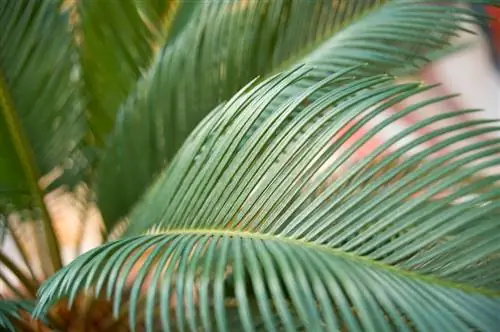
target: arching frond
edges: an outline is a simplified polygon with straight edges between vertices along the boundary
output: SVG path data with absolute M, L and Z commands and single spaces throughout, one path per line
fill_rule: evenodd
M 162 169 L 197 123 L 220 102 L 230 96 L 255 76 L 272 70 L 294 55 L 298 55 L 329 37 L 343 25 L 348 23 L 365 11 L 372 9 L 385 1 L 373 0 L 354 3 L 322 1 L 212 1 L 200 2 L 194 7 L 183 32 L 175 36 L 160 53 L 146 77 L 137 87 L 136 91 L 122 108 L 121 113 L 97 173 L 98 204 L 109 228 L 128 212 L 129 208 L 137 201 L 151 182 L 154 175 Z M 128 140 L 124 134 L 129 130 L 149 133 L 143 136 L 136 136 L 134 142 Z M 128 163 L 131 155 L 142 157 L 141 165 Z M 110 188 L 118 189 L 112 201 L 107 199 Z M 126 144 L 127 150 L 118 149 L 119 144 Z M 128 177 L 127 184 L 122 183 L 123 176 Z M 192 91 L 190 98 L 184 91 Z M 129 178 L 128 174 L 134 174 L 134 178 Z M 294 39 L 300 34 L 301 38 Z
M 163 0 L 135 0 L 145 20 L 159 40 L 164 42 L 171 43 L 175 40 L 176 36 L 181 33 L 198 6 L 204 3 L 197 1 Z M 159 45 L 161 48 L 163 45 Z
M 151 32 L 141 18 L 134 0 L 104 1 L 81 0 L 76 4 L 78 21 L 71 25 L 75 32 L 81 53 L 82 75 L 87 95 L 88 108 L 90 124 L 94 138 L 98 143 L 102 144 L 113 125 L 116 112 L 119 106 L 126 98 L 141 75 L 141 71 L 148 67 L 153 54 L 151 43 L 153 38 Z
M 331 75 L 289 97 L 288 87 L 306 84 L 312 69 L 305 67 L 278 75 L 251 89 L 245 88 L 223 106 L 210 114 L 188 139 L 167 170 L 162 174 L 130 216 L 128 235 L 148 232 L 106 244 L 80 257 L 42 286 L 37 311 L 42 312 L 58 299 L 68 296 L 70 303 L 84 288 L 109 297 L 113 302 L 115 315 L 128 317 L 131 328 L 145 326 L 147 331 L 192 329 L 231 331 L 235 330 L 380 331 L 494 331 L 500 323 L 500 255 L 500 190 L 499 186 L 500 139 L 490 133 L 498 133 L 500 126 L 492 120 L 465 120 L 457 125 L 445 122 L 473 111 L 444 112 L 419 122 L 394 135 L 361 160 L 352 160 L 355 152 L 398 119 L 421 111 L 425 105 L 438 102 L 445 97 L 409 105 L 397 113 L 389 113 L 390 106 L 431 88 L 414 83 L 396 85 L 385 75 L 352 79 L 353 68 Z M 412 136 L 417 130 L 438 123 L 443 125 L 440 129 L 429 129 L 425 135 Z M 353 142 L 349 140 L 371 122 L 374 126 Z M 437 143 L 426 147 L 422 144 L 431 140 Z
M 78 0 L 74 6 L 74 21 L 71 26 L 80 49 L 82 75 L 87 95 L 87 107 L 94 143 L 102 146 L 114 124 L 116 114 L 120 105 L 124 102 L 145 70 L 149 68 L 157 50 L 165 44 L 167 39 L 180 32 L 186 23 L 180 17 L 192 10 L 193 5 L 188 4 L 180 4 L 176 1 L 164 0 L 160 1 L 152 0 L 143 1 L 131 0 L 108 1 Z
M 428 51 L 442 48 L 465 22 L 478 22 L 478 17 L 471 10 L 443 5 L 430 5 L 423 1 L 396 0 L 385 4 L 381 1 L 262 1 L 204 2 L 175 43 L 164 49 L 135 92 L 122 107 L 119 118 L 97 173 L 96 187 L 99 205 L 108 228 L 112 228 L 129 210 L 141 196 L 153 179 L 172 157 L 189 133 L 207 113 L 222 101 L 227 99 L 247 82 L 258 75 L 267 75 L 296 61 L 304 62 L 316 66 L 309 79 L 301 82 L 306 85 L 313 84 L 334 71 L 363 63 L 368 65 L 359 69 L 356 74 L 363 75 L 382 73 L 414 66 L 418 67 L 427 61 L 424 56 Z
M 56 1 L 18 0 L 20 1 L 0 0 L 0 88 L 0 205 L 4 204 L 13 209 L 35 207 L 41 210 L 41 217 L 44 221 L 48 244 L 54 265 L 59 265 L 57 247 L 51 225 L 43 208 L 42 193 L 37 183 L 41 177 L 64 163 L 82 139 L 84 131 L 83 114 L 79 83 L 75 73 L 75 52 L 67 26 L 68 15 L 59 14 Z
M 0 300 L 0 328 L 3 331 L 13 331 L 11 332 L 19 331 L 19 326 L 25 327 L 28 325 L 29 319 L 24 319 L 28 322 L 23 322 L 22 313 L 23 312 L 27 313 L 32 311 L 34 307 L 33 304 L 27 301 L 20 301 Z

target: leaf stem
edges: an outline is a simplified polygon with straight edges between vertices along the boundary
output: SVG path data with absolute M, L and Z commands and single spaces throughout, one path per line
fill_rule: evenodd
M 43 198 L 43 194 L 38 182 L 40 175 L 35 163 L 35 159 L 31 152 L 29 142 L 25 135 L 15 111 L 9 94 L 8 94 L 4 78 L 0 72 L 0 106 L 16 152 L 24 172 L 31 196 L 34 200 L 35 205 L 39 208 L 41 213 L 40 218 L 42 222 L 43 230 L 53 269 L 57 270 L 62 267 L 62 263 L 60 251 L 52 221 L 46 208 Z
M 19 236 L 11 221 L 8 221 L 7 224 L 8 229 L 10 230 L 10 234 L 15 244 L 18 249 L 25 264 L 32 278 L 37 284 L 38 287 L 38 281 L 36 277 L 30 261 L 29 262 L 28 254 L 25 247 L 23 246 L 22 241 Z
M 499 298 L 500 294 L 496 291 L 479 287 L 476 287 L 444 279 L 431 275 L 426 275 L 420 274 L 414 271 L 402 269 L 371 258 L 325 245 L 312 242 L 300 239 L 288 238 L 279 234 L 271 234 L 253 233 L 249 231 L 245 231 L 222 229 L 160 229 L 149 233 L 150 236 L 165 235 L 176 235 L 201 234 L 207 236 L 219 236 L 238 237 L 266 241 L 280 242 L 286 244 L 293 245 L 326 253 L 365 265 L 369 265 L 411 279 L 431 283 L 443 287 L 455 289 L 470 293 L 478 293 L 492 297 Z
M 30 295 L 35 296 L 36 294 L 36 286 L 18 267 L 13 261 L 6 256 L 5 256 L 3 252 L 0 251 L 0 262 L 13 273 L 26 288 L 30 294 Z

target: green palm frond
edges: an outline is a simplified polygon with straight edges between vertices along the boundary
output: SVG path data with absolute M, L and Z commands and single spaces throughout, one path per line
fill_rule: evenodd
M 427 61 L 423 55 L 447 45 L 448 39 L 459 31 L 464 22 L 479 22 L 479 18 L 470 9 L 431 5 L 421 1 L 398 0 L 382 5 L 383 1 L 272 1 L 224 2 L 207 2 L 197 8 L 197 13 L 174 43 L 165 48 L 135 92 L 122 107 L 103 159 L 98 169 L 96 187 L 98 203 L 109 231 L 125 215 L 141 196 L 159 171 L 165 167 L 189 133 L 207 113 L 257 75 L 266 75 L 299 60 L 317 67 L 304 84 L 313 84 L 336 70 L 363 63 L 368 63 L 355 74 L 362 75 L 384 73 L 393 70 L 407 70 L 409 66 L 417 67 Z M 296 90 L 289 88 L 291 95 Z M 141 135 L 130 133 L 149 133 Z
M 196 8 L 203 2 L 195 1 L 165 0 L 135 0 L 140 10 L 151 29 L 157 37 L 159 41 L 166 41 L 169 43 L 173 42 L 178 34 L 183 30 L 193 13 L 196 12 Z
M 109 228 L 117 222 L 141 196 L 154 177 L 172 157 L 192 129 L 212 109 L 257 75 L 271 71 L 292 57 L 304 53 L 332 35 L 344 25 L 352 21 L 368 10 L 378 7 L 383 1 L 371 0 L 366 2 L 257 1 L 206 1 L 180 12 L 186 15 L 191 11 L 190 18 L 181 32 L 161 50 L 152 67 L 119 112 L 118 120 L 97 171 L 96 190 L 98 194 L 98 205 Z M 136 133 L 143 129 L 148 135 L 135 136 L 134 142 L 128 140 L 129 129 Z M 139 155 L 143 157 L 140 165 L 127 162 Z M 118 149 L 117 144 L 127 144 L 127 149 Z M 110 191 L 114 191 L 114 200 L 108 200 Z M 124 175 L 128 178 L 127 185 L 122 180 Z M 116 168 L 118 162 L 121 166 Z
M 186 23 L 186 18 L 182 19 L 191 8 L 190 1 L 185 4 L 181 4 L 176 1 L 164 0 L 160 1 L 154 0 L 141 1 L 133 0 L 116 0 L 108 1 L 78 0 L 73 3 L 62 7 L 62 10 L 69 12 L 71 16 L 70 26 L 79 47 L 82 74 L 87 98 L 87 108 L 93 143 L 99 145 L 103 144 L 114 123 L 115 116 L 119 106 L 133 89 L 143 72 L 149 67 L 157 49 L 163 45 L 167 39 L 181 31 Z
M 73 24 L 80 51 L 83 78 L 87 94 L 90 125 L 94 139 L 100 144 L 104 142 L 106 134 L 110 131 L 113 125 L 116 111 L 135 85 L 143 70 L 149 66 L 153 53 L 151 44 L 153 40 L 152 34 L 140 16 L 134 0 L 119 0 L 105 1 L 81 0 L 76 4 L 78 21 Z
M 410 134 L 427 125 L 473 112 L 469 110 L 442 113 L 428 118 L 393 136 L 362 160 L 349 164 L 350 157 L 367 141 L 395 121 L 445 97 L 416 103 L 394 114 L 386 112 L 391 106 L 430 88 L 416 83 L 395 84 L 385 75 L 351 79 L 356 67 L 329 76 L 289 98 L 287 88 L 307 84 L 312 68 L 302 67 L 276 76 L 251 89 L 247 87 L 207 117 L 196 129 L 132 214 L 125 238 L 102 246 L 83 255 L 44 284 L 40 290 L 37 313 L 44 312 L 55 300 L 68 296 L 70 303 L 84 288 L 105 295 L 113 301 L 115 314 L 119 317 L 125 312 L 131 328 L 146 325 L 146 331 L 179 329 L 233 331 L 239 330 L 376 331 L 495 331 L 499 324 L 500 300 L 500 195 L 498 167 L 500 163 L 500 139 L 494 136 L 465 144 L 467 140 L 498 132 L 500 127 L 492 120 L 468 120 L 456 125 L 447 125 L 411 139 Z M 371 127 L 360 140 L 346 147 L 344 143 L 361 128 L 384 113 L 385 119 Z M 426 147 L 421 144 L 437 137 L 441 137 L 440 143 Z M 404 156 L 385 173 L 379 172 Z M 460 147 L 444 150 L 462 142 Z M 341 132 L 350 123 L 351 129 Z
M 189 13 L 194 5 L 189 2 L 180 4 L 176 1 L 163 0 L 159 2 L 154 0 L 142 1 L 131 0 L 117 1 L 70 0 L 59 2 L 60 9 L 70 15 L 70 27 L 79 51 L 77 59 L 81 73 L 89 130 L 85 145 L 73 156 L 71 166 L 66 168 L 62 176 L 51 185 L 50 189 L 57 187 L 62 183 L 69 185 L 71 189 L 83 182 L 90 183 L 92 176 L 91 171 L 98 160 L 99 152 L 114 124 L 117 111 L 151 63 L 158 49 L 182 30 L 189 17 Z
M 53 263 L 59 265 L 56 241 L 42 199 L 43 194 L 38 184 L 40 178 L 59 166 L 63 166 L 80 142 L 84 134 L 84 125 L 83 108 L 75 58 L 76 52 L 72 44 L 72 39 L 67 28 L 68 16 L 59 14 L 56 2 L 50 1 L 24 0 L 20 1 L 0 0 L 0 74 L 0 204 L 8 210 L 36 207 L 43 222 Z
M 24 301 L 0 300 L 0 329 L 3 331 L 19 331 L 19 324 L 22 324 L 22 320 L 21 313 L 23 311 L 27 313 L 32 312 L 34 306 L 32 302 Z
M 1 301 L 0 304 L 0 328 L 5 329 L 8 331 L 15 331 L 15 327 L 12 323 L 12 319 L 19 319 L 18 309 L 16 305 L 12 303 L 8 302 Z

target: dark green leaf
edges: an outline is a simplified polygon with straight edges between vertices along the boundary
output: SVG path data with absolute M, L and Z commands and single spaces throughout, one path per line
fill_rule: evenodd
M 18 1 L 0 0 L 0 30 L 4 32 L 0 38 L 0 191 L 0 198 L 10 197 L 17 198 L 29 197 L 34 192 L 29 188 L 37 185 L 39 178 L 65 162 L 82 138 L 84 128 L 83 113 L 76 74 L 75 53 L 67 26 L 67 16 L 58 13 L 57 8 L 53 2 L 49 1 L 24 0 Z
M 114 0 L 104 1 L 82 0 L 77 3 L 79 22 L 74 28 L 81 51 L 82 75 L 87 93 L 87 104 L 93 137 L 98 145 L 102 145 L 111 129 L 119 106 L 127 97 L 141 75 L 143 70 L 149 66 L 153 55 L 152 43 L 153 36 L 140 16 L 134 0 Z

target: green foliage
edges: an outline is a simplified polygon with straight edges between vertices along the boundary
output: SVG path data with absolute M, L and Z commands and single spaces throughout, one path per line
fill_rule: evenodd
M 79 38 L 83 79 L 86 88 L 90 126 L 94 138 L 99 144 L 103 144 L 106 136 L 113 126 L 116 112 L 119 106 L 126 98 L 141 75 L 141 71 L 148 67 L 153 54 L 151 46 L 152 34 L 141 19 L 134 0 L 113 0 L 104 2 L 96 1 L 78 1 L 78 8 L 79 22 L 74 26 Z
M 0 0 L 0 216 L 27 209 L 44 227 L 36 245 L 50 253 L 41 264 L 45 272 L 61 267 L 59 246 L 43 198 L 47 190 L 86 183 L 104 218 L 107 235 L 121 227 L 124 231 L 117 239 L 86 253 L 55 274 L 38 291 L 36 315 L 44 315 L 54 303 L 67 297 L 85 308 L 87 294 L 103 295 L 112 301 L 117 322 L 107 321 L 109 331 L 128 318 L 131 330 L 188 330 L 430 331 L 494 331 L 500 323 L 500 253 L 499 124 L 488 119 L 462 120 L 417 135 L 419 129 L 457 119 L 476 110 L 442 111 L 393 135 L 358 162 L 352 156 L 373 138 L 404 116 L 425 112 L 424 107 L 452 97 L 447 96 L 419 102 L 391 114 L 387 109 L 432 88 L 418 83 L 394 84 L 393 75 L 413 72 L 450 48 L 449 39 L 465 29 L 464 23 L 483 24 L 485 20 L 466 7 L 449 6 L 456 0 L 432 4 L 424 0 L 311 1 L 275 0 L 270 1 L 82 0 L 73 5 L 61 0 Z M 33 312 L 24 302 L 0 301 L 0 328 L 13 330 Z M 40 282 L 27 275 L 5 254 L 1 255 L 2 268 L 15 275 L 22 286 L 8 285 L 15 294 L 34 293 Z M 48 187 L 40 188 L 39 178 L 58 168 L 66 171 Z M 44 324 L 68 331 L 55 312 Z M 464 0 L 459 3 L 500 5 L 500 0 Z M 346 144 L 367 126 L 369 130 L 353 143 Z M 21 249 L 22 237 L 13 239 Z M 8 280 L 1 269 L 0 282 Z
M 426 61 L 424 55 L 430 51 L 444 47 L 464 22 L 477 21 L 476 15 L 471 10 L 425 4 L 421 1 L 409 1 L 403 0 L 381 5 L 381 1 L 332 1 L 249 1 L 246 5 L 224 2 L 204 2 L 193 15 L 193 19 L 173 44 L 167 44 L 144 79 L 120 110 L 120 115 L 97 171 L 97 201 L 109 230 L 126 215 L 159 173 L 169 162 L 187 136 L 205 115 L 222 101 L 226 100 L 257 75 L 268 75 L 294 62 L 301 61 L 316 67 L 307 81 L 301 81 L 304 86 L 313 84 L 333 72 L 356 65 L 367 64 L 354 74 L 363 76 L 421 67 Z M 148 132 L 143 137 L 132 134 L 136 132 Z M 289 93 L 294 94 L 296 89 L 290 86 Z M 141 157 L 140 164 L 134 161 Z
M 27 313 L 32 311 L 34 307 L 34 303 L 29 301 L 0 300 L 0 328 L 3 330 L 12 331 L 16 331 L 15 327 L 21 320 L 21 310 Z
M 0 29 L 2 33 L 0 40 L 0 110 L 2 115 L 0 121 L 0 198 L 29 197 L 33 192 L 32 188 L 41 176 L 46 174 L 65 162 L 79 143 L 84 133 L 84 121 L 79 78 L 75 68 L 76 53 L 72 43 L 72 38 L 67 28 L 67 15 L 54 15 L 56 7 L 54 2 L 0 0 Z M 20 201 L 14 198 L 10 203 Z
M 99 206 L 109 229 L 128 212 L 130 208 L 138 200 L 157 174 L 166 166 L 189 133 L 207 113 L 257 75 L 269 72 L 293 57 L 300 58 L 300 54 L 330 37 L 344 25 L 365 11 L 376 6 L 380 1 L 369 1 L 362 5 L 340 5 L 334 2 L 286 1 L 253 1 L 243 4 L 236 1 L 202 2 L 193 9 L 192 18 L 173 42 L 169 42 L 159 54 L 154 64 L 136 90 L 122 107 L 119 117 L 97 172 L 96 188 Z M 149 132 L 140 138 L 129 134 L 138 131 Z M 142 163 L 130 163 L 140 155 Z M 113 192 L 114 200 L 106 199 Z M 298 34 L 302 34 L 300 38 L 294 39 Z
M 84 110 L 82 101 L 78 69 L 75 65 L 76 53 L 68 27 L 68 15 L 57 15 L 57 4 L 53 1 L 39 1 L 35 0 L 19 1 L 0 0 L 0 29 L 2 33 L 0 42 L 0 211 L 12 212 L 12 209 L 35 208 L 36 216 L 43 221 L 43 229 L 46 239 L 50 261 L 43 263 L 55 269 L 61 267 L 60 253 L 51 222 L 44 205 L 42 192 L 38 183 L 40 177 L 66 163 L 80 143 L 85 131 Z
M 463 183 L 467 177 L 499 166 L 500 139 L 494 138 L 461 147 L 434 158 L 427 158 L 460 140 L 498 131 L 500 126 L 488 120 L 469 121 L 402 142 L 412 132 L 423 126 L 472 111 L 446 112 L 415 124 L 386 142 L 354 166 L 339 172 L 351 155 L 373 136 L 404 115 L 419 112 L 422 107 L 441 99 L 419 102 L 393 114 L 332 160 L 344 142 L 365 123 L 395 104 L 429 88 L 412 83 L 396 85 L 386 76 L 351 79 L 357 67 L 331 75 L 289 97 L 286 88 L 308 82 L 308 67 L 277 75 L 252 89 L 244 89 L 200 124 L 130 217 L 130 226 L 124 238 L 105 245 L 85 254 L 58 273 L 42 287 L 38 310 L 42 310 L 58 298 L 69 296 L 70 302 L 81 290 L 88 289 L 112 299 L 116 316 L 122 309 L 124 300 L 128 298 L 129 326 L 135 327 L 139 316 L 144 317 L 147 331 L 179 329 L 232 331 L 275 330 L 281 326 L 290 332 L 304 328 L 309 331 L 428 331 L 493 331 L 499 323 L 500 297 L 499 261 L 500 243 L 500 189 L 496 187 L 459 204 L 459 200 L 474 194 L 499 180 L 499 175 L 488 175 Z M 381 176 L 374 176 L 378 171 L 431 138 L 444 136 L 442 143 L 422 149 Z M 336 136 L 348 123 L 354 120 L 353 129 Z M 148 234 L 129 237 L 147 229 L 152 229 Z M 438 194 L 450 191 L 444 198 Z

